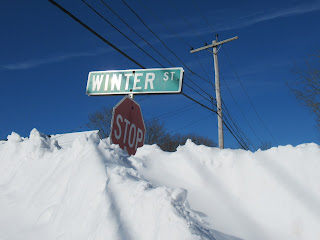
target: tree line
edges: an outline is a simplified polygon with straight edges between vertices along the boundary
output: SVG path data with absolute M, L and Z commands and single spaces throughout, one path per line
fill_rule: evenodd
M 146 130 L 145 143 L 150 145 L 157 144 L 162 150 L 172 152 L 176 150 L 179 145 L 184 145 L 187 139 L 191 139 L 195 144 L 199 145 L 203 145 L 211 147 L 215 147 L 218 145 L 216 143 L 207 137 L 201 136 L 195 133 L 183 134 L 178 133 L 172 134 L 168 131 L 163 122 L 156 118 L 154 118 L 145 122 Z M 89 115 L 89 124 L 88 126 L 92 129 L 98 129 L 100 132 L 102 138 L 109 138 L 111 125 L 113 109 L 112 108 L 104 107 L 104 108 Z

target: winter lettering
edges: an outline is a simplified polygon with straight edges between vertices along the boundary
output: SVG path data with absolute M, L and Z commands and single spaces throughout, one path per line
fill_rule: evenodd
M 93 75 L 92 80 L 92 91 L 101 91 L 103 85 L 103 90 L 105 91 L 109 90 L 114 91 L 137 90 L 153 90 L 154 86 L 155 74 L 153 73 L 142 73 L 131 74 L 133 73 L 106 74 L 104 73 Z M 164 73 L 168 75 L 168 72 Z
M 88 95 L 103 95 L 126 94 L 132 93 L 133 94 L 144 94 L 153 93 L 157 94 L 162 93 L 180 93 L 182 89 L 182 83 L 184 70 L 180 66 L 175 68 L 144 69 L 126 70 L 104 71 L 94 71 L 89 73 L 87 85 L 87 91 L 86 91 Z

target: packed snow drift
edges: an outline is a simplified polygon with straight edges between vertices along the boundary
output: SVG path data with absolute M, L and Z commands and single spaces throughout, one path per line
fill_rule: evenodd
M 108 139 L 101 140 L 96 133 L 75 140 L 62 148 L 56 139 L 50 138 L 34 129 L 28 138 L 23 138 L 14 132 L 8 136 L 8 140 L 0 145 L 0 239 L 21 240 L 50 239 L 69 240 L 88 239 L 92 240 L 105 239 L 205 239 L 228 240 L 244 239 L 251 240 L 276 240 L 291 239 L 317 240 L 320 235 L 320 147 L 315 144 L 306 144 L 295 147 L 285 146 L 253 153 L 249 151 L 227 149 L 223 150 L 197 145 L 189 141 L 172 153 L 164 152 L 156 145 L 140 147 L 135 156 L 129 156 L 116 145 L 110 144 Z

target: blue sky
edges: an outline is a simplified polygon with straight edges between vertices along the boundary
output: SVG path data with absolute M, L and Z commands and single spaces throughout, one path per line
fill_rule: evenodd
M 257 148 L 263 142 L 270 142 L 273 146 L 290 144 L 294 145 L 310 142 L 320 143 L 319 134 L 315 128 L 315 123 L 310 113 L 293 96 L 285 83 L 297 78 L 294 72 L 299 66 L 303 69 L 304 61 L 319 52 L 319 43 L 320 1 L 197 1 L 193 0 L 181 1 L 165 0 L 161 1 L 129 0 L 127 2 L 140 16 L 145 22 L 189 68 L 210 81 L 214 79 L 212 52 L 204 51 L 190 55 L 190 46 L 197 48 L 210 43 L 218 32 L 220 40 L 239 35 L 239 39 L 223 45 L 219 52 L 219 61 L 222 97 L 233 119 Z M 6 1 L 2 3 L 0 18 L 2 35 L 0 39 L 1 47 L 0 69 L 1 77 L 1 89 L 0 102 L 2 111 L 0 121 L 0 139 L 4 139 L 13 131 L 26 137 L 33 127 L 47 134 L 87 130 L 88 115 L 105 106 L 112 107 L 123 97 L 119 96 L 89 97 L 85 94 L 88 71 L 124 69 L 137 69 L 138 67 L 81 26 L 47 1 Z M 157 117 L 164 122 L 170 133 L 185 133 L 194 132 L 208 137 L 217 142 L 217 117 L 181 95 L 161 95 L 137 96 L 136 100 L 140 103 L 145 120 Z M 100 34 L 147 68 L 161 67 L 122 36 L 96 15 L 79 0 L 61 1 L 56 1 Z M 152 45 L 177 67 L 184 67 L 141 23 L 126 7 L 121 0 L 106 2 L 127 22 Z M 86 1 L 93 6 L 111 22 L 166 67 L 171 67 L 97 0 Z M 191 74 L 184 68 L 187 76 L 208 93 L 215 96 L 210 84 Z M 182 91 L 207 105 L 211 106 L 203 97 L 184 85 Z M 238 144 L 231 134 L 225 131 L 225 146 L 235 148 Z M 185 78 L 185 82 L 201 93 L 202 91 Z

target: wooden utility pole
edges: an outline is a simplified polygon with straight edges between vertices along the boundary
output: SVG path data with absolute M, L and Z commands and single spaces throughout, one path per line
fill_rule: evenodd
M 213 49 L 214 62 L 215 74 L 215 82 L 216 100 L 217 104 L 218 122 L 218 129 L 219 147 L 220 149 L 224 149 L 224 139 L 223 128 L 222 107 L 221 98 L 220 87 L 219 76 L 218 55 L 217 56 L 218 51 L 217 46 L 221 45 L 230 41 L 238 39 L 238 36 L 231 38 L 218 42 L 218 33 L 216 36 L 216 40 L 213 40 L 212 44 L 196 49 L 190 51 L 190 53 L 192 53 L 207 49 L 212 47 Z

